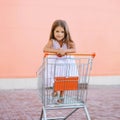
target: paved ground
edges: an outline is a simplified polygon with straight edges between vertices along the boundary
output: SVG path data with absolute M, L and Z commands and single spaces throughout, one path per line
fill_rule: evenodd
M 0 120 L 39 120 L 40 115 L 41 111 L 42 105 L 41 101 L 38 95 L 38 91 L 36 90 L 0 90 Z M 90 115 L 92 120 L 120 120 L 120 86 L 90 86 L 89 89 L 87 105 L 89 110 Z M 69 118 L 66 120 L 85 120 L 85 115 L 83 110 L 81 109 L 79 110 L 78 110 Z M 49 114 L 53 116 L 56 115 L 65 115 L 72 110 L 61 110 L 57 111 L 49 112 Z

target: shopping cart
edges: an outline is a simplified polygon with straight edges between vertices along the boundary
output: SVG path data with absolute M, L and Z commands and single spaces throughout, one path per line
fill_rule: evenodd
M 40 98 L 41 100 L 43 105 L 41 114 L 40 119 L 41 120 L 50 120 L 61 119 L 65 120 L 69 117 L 76 111 L 81 108 L 84 110 L 87 120 L 91 120 L 86 104 L 87 99 L 88 87 L 90 75 L 90 70 L 91 72 L 93 58 L 95 57 L 95 54 L 69 54 L 65 56 L 61 57 L 59 57 L 53 54 L 49 53 L 46 53 L 44 57 L 43 62 L 38 72 L 37 71 L 38 79 L 38 86 Z M 74 110 L 72 111 L 67 115 L 65 116 L 53 117 L 49 117 L 48 111 L 58 110 L 62 110 L 63 109 L 70 109 Z M 61 91 L 64 93 L 61 98 Z M 62 97 L 62 102 L 59 102 L 59 99 L 60 101 Z M 58 93 L 55 95 L 53 95 L 53 93 Z

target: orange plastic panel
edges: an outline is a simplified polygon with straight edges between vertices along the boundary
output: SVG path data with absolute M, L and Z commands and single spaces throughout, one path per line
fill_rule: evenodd
M 57 91 L 70 90 L 77 90 L 78 88 L 78 76 L 74 76 L 76 77 L 55 77 L 54 90 Z

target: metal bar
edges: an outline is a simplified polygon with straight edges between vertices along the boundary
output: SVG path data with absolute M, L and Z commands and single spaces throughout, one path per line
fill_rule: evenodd
M 80 108 L 77 108 L 74 110 L 63 119 L 65 120 L 69 117 Z
M 87 120 L 91 120 L 88 110 L 86 105 L 84 105 L 84 109 L 86 114 Z
M 47 118 L 47 120 L 62 120 L 60 119 L 64 120 L 64 117 L 49 117 L 51 118 Z
M 42 120 L 43 114 L 43 109 L 42 109 L 40 117 L 40 120 Z
M 43 105 L 43 112 L 44 120 L 47 120 L 47 115 L 45 107 Z

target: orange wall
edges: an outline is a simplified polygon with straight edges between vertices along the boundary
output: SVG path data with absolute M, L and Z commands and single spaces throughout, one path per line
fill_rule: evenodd
M 68 24 L 70 29 L 71 35 L 76 44 L 77 52 L 83 53 L 87 53 L 96 52 L 96 56 L 94 60 L 93 68 L 92 73 L 94 75 L 120 75 L 120 15 L 120 1 L 118 0 L 62 0 L 58 1 L 54 0 L 0 0 L 0 78 L 21 77 L 35 77 L 37 69 L 41 65 L 43 54 L 42 50 L 48 39 L 52 22 L 56 19 L 65 19 Z

